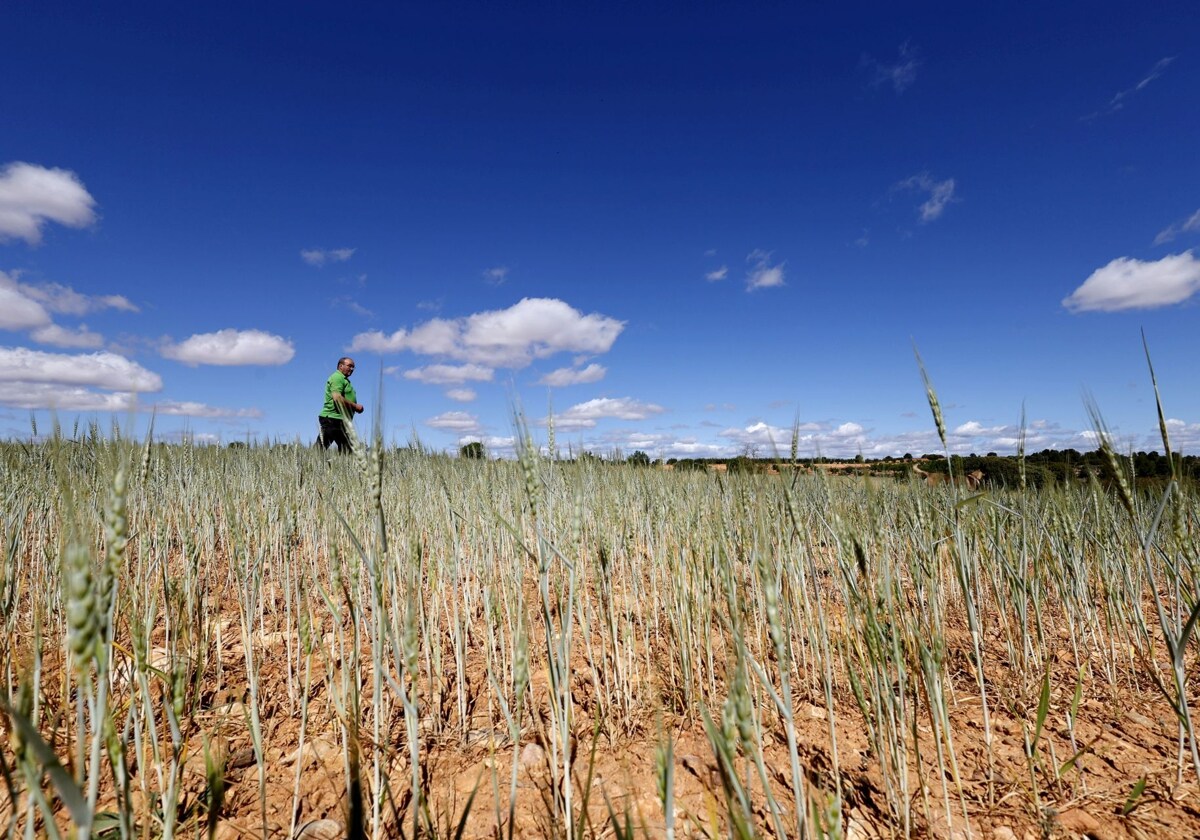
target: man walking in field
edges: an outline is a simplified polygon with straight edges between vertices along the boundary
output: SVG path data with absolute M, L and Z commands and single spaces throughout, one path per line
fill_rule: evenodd
M 354 447 L 347 432 L 355 413 L 362 413 L 365 407 L 356 401 L 357 395 L 349 380 L 355 369 L 355 361 L 349 357 L 343 357 L 338 360 L 336 371 L 326 380 L 324 404 L 319 416 L 319 442 L 323 449 L 327 449 L 331 444 L 337 443 L 339 454 L 349 454 Z

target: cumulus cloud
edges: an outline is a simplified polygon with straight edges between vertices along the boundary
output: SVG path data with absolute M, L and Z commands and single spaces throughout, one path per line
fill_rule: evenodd
M 862 64 L 872 72 L 871 87 L 877 87 L 890 84 L 897 94 L 902 93 L 914 83 L 921 62 L 918 57 L 918 51 L 906 41 L 899 48 L 897 60 L 893 63 L 886 63 L 864 55 Z
M 602 380 L 607 372 L 604 366 L 594 363 L 582 369 L 570 368 L 561 368 L 548 373 L 539 380 L 538 384 L 554 387 L 564 387 L 579 384 L 593 383 Z
M 1159 233 L 1155 238 L 1154 244 L 1157 245 L 1165 244 L 1186 233 L 1196 233 L 1200 232 L 1200 209 L 1199 209 L 1185 220 L 1173 224 Z
M 491 381 L 494 374 L 493 369 L 475 364 L 452 365 L 446 364 L 435 364 L 420 368 L 408 370 L 403 373 L 404 378 L 429 384 L 460 384 L 472 381 Z
M 491 285 L 501 286 L 506 280 L 510 270 L 504 266 L 497 266 L 485 270 L 482 274 L 484 280 Z
M 928 199 L 919 206 L 920 221 L 925 224 L 940 217 L 948 204 L 954 202 L 955 182 L 953 178 L 940 181 L 933 179 L 928 172 L 922 172 L 901 181 L 894 185 L 893 191 L 902 190 L 911 190 L 928 194 Z
M 548 357 L 561 352 L 596 354 L 607 352 L 624 328 L 624 322 L 598 314 L 584 315 L 561 300 L 541 298 L 526 298 L 506 309 L 483 312 L 453 320 L 436 318 L 408 330 L 402 328 L 390 334 L 379 331 L 360 333 L 354 337 L 350 350 L 386 353 L 405 350 L 424 355 L 444 356 L 459 361 L 491 367 L 524 368 L 535 359 Z
M 95 201 L 74 173 L 63 169 L 51 169 L 23 162 L 12 162 L 0 171 L 0 239 L 19 238 L 35 246 L 41 241 L 43 225 L 49 221 L 76 228 L 88 227 L 95 221 Z
M 355 254 L 356 248 L 340 248 L 338 249 L 304 249 L 299 252 L 303 261 L 312 266 L 321 267 L 328 263 L 346 262 Z
M 456 433 L 462 435 L 481 435 L 484 430 L 477 417 L 466 412 L 458 411 L 449 411 L 426 420 L 425 424 L 432 428 Z
M 457 402 L 471 402 L 475 400 L 477 396 L 476 392 L 469 388 L 456 388 L 448 389 L 445 393 L 446 397 Z
M 64 348 L 95 349 L 103 346 L 104 341 L 103 336 L 88 329 L 86 325 L 81 325 L 74 329 L 68 329 L 56 324 L 50 324 L 34 330 L 30 335 L 34 340 L 40 343 Z
M 177 344 L 168 340 L 161 349 L 162 356 L 193 366 L 200 365 L 234 366 L 251 365 L 282 365 L 291 360 L 295 352 L 292 343 L 279 336 L 257 330 L 225 329 L 214 333 L 196 334 Z
M 705 279 L 710 282 L 715 282 L 723 280 L 728 276 L 728 267 L 723 265 L 719 268 L 705 274 Z
M 1156 261 L 1145 261 L 1124 257 L 1116 259 L 1091 274 L 1080 287 L 1062 301 L 1064 307 L 1073 312 L 1096 311 L 1112 312 L 1133 309 L 1150 309 L 1176 304 L 1188 299 L 1200 289 L 1200 262 L 1190 250 L 1180 254 L 1168 256 Z
M 747 273 L 746 284 L 747 291 L 754 291 L 759 289 L 777 287 L 785 284 L 784 264 L 780 263 L 776 265 L 771 264 L 772 253 L 760 250 L 754 250 L 748 256 L 746 261 L 752 265 Z
M 593 428 L 599 419 L 643 420 L 664 412 L 665 408 L 656 404 L 646 403 L 627 397 L 621 398 L 598 398 L 574 405 L 562 413 L 554 416 L 553 421 L 556 428 L 563 430 Z
M 952 434 L 956 435 L 965 436 L 997 435 L 1012 431 L 1010 426 L 1000 426 L 986 427 L 977 421 L 969 421 L 954 428 Z
M 125 357 L 110 352 L 70 355 L 31 350 L 23 347 L 9 348 L 0 347 L 0 382 L 34 384 L 47 387 L 58 385 L 93 387 L 114 391 L 154 392 L 162 389 L 161 377 Z

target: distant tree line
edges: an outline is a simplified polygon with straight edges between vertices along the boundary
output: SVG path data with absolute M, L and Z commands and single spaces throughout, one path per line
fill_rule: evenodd
M 1100 450 L 1090 451 L 1046 449 L 1024 455 L 1024 462 L 1016 455 L 978 454 L 944 456 L 932 453 L 866 459 L 861 454 L 851 459 L 822 457 L 797 459 L 757 458 L 745 453 L 734 457 L 652 459 L 648 453 L 638 449 L 628 456 L 616 450 L 605 457 L 586 450 L 557 460 L 562 464 L 585 463 L 597 465 L 628 465 L 638 467 L 669 467 L 676 471 L 707 471 L 719 465 L 728 473 L 787 472 L 837 464 L 835 472 L 902 478 L 912 474 L 914 462 L 926 473 L 945 473 L 951 470 L 958 476 L 980 469 L 989 484 L 1014 487 L 1020 486 L 1023 469 L 1025 485 L 1035 488 L 1081 480 L 1093 476 L 1106 483 L 1114 478 L 1109 461 Z M 1127 480 L 1141 485 L 1162 483 L 1172 475 L 1171 460 L 1156 451 L 1139 451 L 1118 457 L 1119 468 L 1125 471 Z M 1200 479 L 1200 456 L 1172 454 L 1181 478 Z M 471 442 L 459 449 L 461 459 L 486 460 L 487 454 L 482 442 Z

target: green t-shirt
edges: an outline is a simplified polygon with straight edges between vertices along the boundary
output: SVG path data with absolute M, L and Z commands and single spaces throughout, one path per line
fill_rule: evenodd
M 342 418 L 343 416 L 332 396 L 335 392 L 341 394 L 347 402 L 357 403 L 356 393 L 349 380 L 341 371 L 336 371 L 328 378 L 325 388 L 324 405 L 319 417 Z M 353 412 L 351 412 L 348 419 L 352 419 Z

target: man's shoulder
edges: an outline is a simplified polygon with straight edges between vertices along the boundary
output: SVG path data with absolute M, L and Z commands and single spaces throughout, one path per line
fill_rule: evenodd
M 341 371 L 335 371 L 328 377 L 327 381 L 330 385 L 345 383 L 349 381 Z

